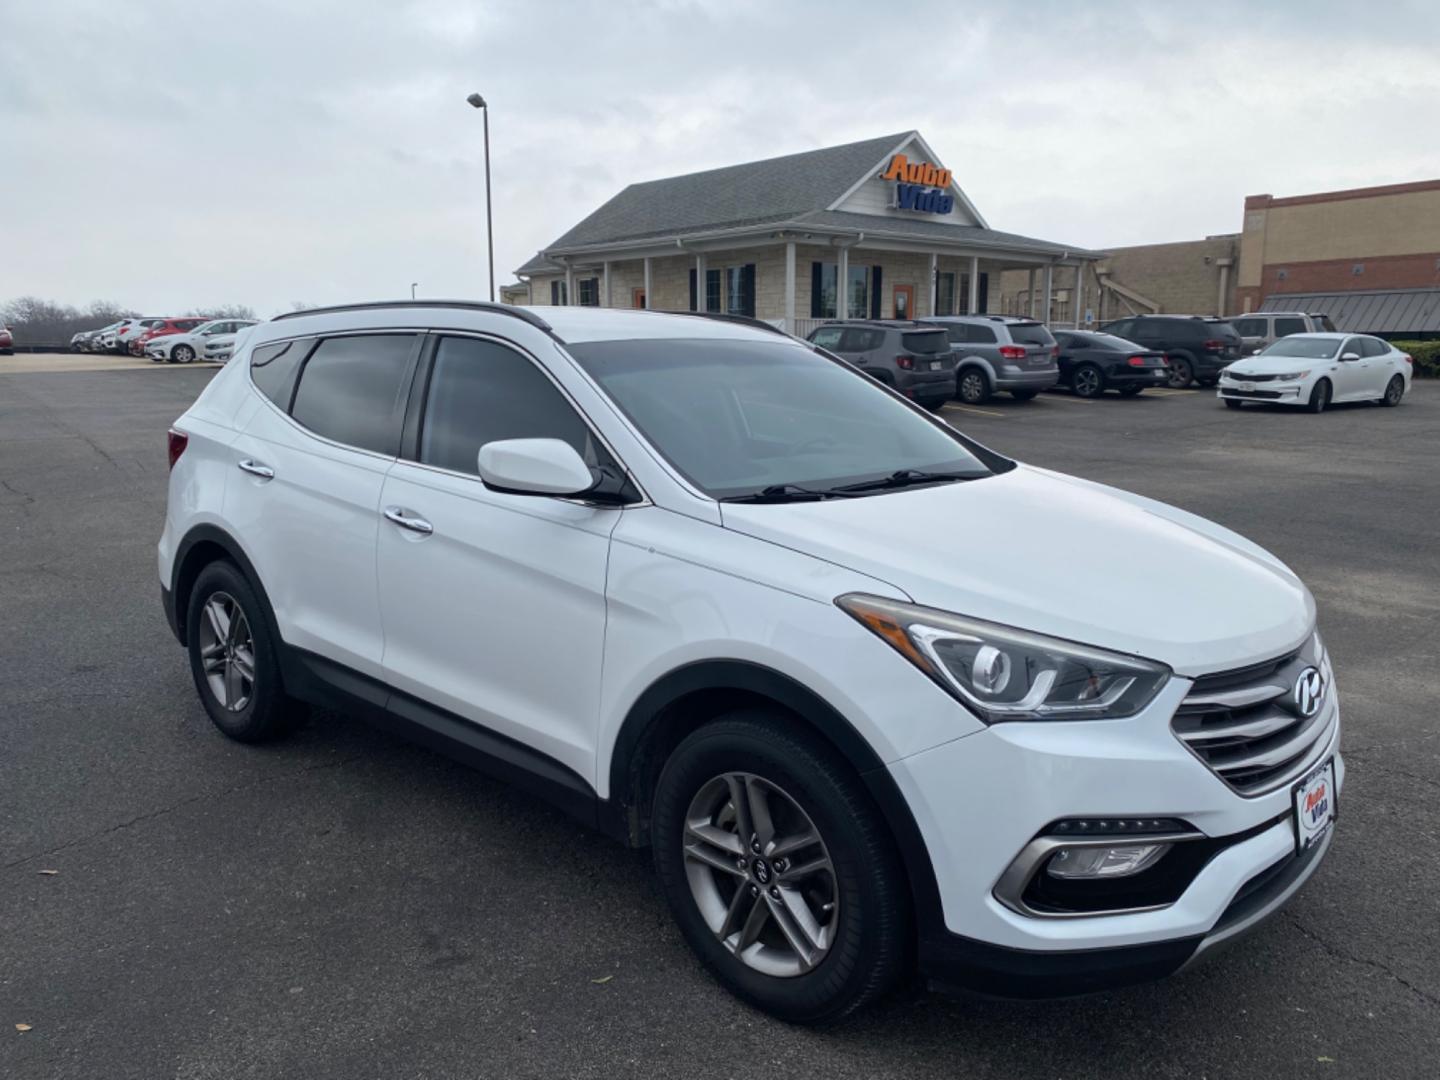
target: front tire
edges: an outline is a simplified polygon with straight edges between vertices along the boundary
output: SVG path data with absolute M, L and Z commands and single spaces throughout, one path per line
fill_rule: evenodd
M 683 740 L 667 761 L 657 783 L 652 814 L 652 846 L 657 874 L 682 934 L 715 977 L 741 999 L 784 1020 L 797 1023 L 832 1023 L 871 1002 L 897 983 L 905 971 L 909 915 L 904 873 L 890 836 L 854 771 L 832 748 L 781 715 L 743 709 L 709 723 Z
M 1228 398 L 1223 399 L 1224 404 L 1227 409 L 1241 409 L 1244 403 L 1238 399 Z
M 195 357 L 194 349 L 187 345 L 182 344 L 176 346 L 171 352 L 170 359 L 174 362 L 182 364 L 187 364 L 193 361 Z
M 1386 407 L 1394 407 L 1400 405 L 1405 389 L 1403 376 L 1397 374 L 1388 382 L 1384 396 L 1380 399 L 1379 404 Z
M 258 596 L 243 574 L 231 563 L 220 561 L 206 566 L 199 574 L 189 597 L 186 626 L 192 677 L 204 707 L 215 725 L 230 738 L 247 743 L 263 742 L 286 735 L 304 719 L 304 707 L 284 693 L 277 647 Z
M 1328 379 L 1320 379 L 1312 390 L 1306 406 L 1306 411 L 1317 414 L 1323 412 L 1328 406 L 1332 397 L 1331 385 Z
M 1096 398 L 1103 394 L 1105 387 L 1105 380 L 1104 375 L 1098 367 L 1092 364 L 1084 364 L 1077 368 L 1072 377 L 1072 389 L 1077 396 L 1083 398 Z
M 991 392 L 989 380 L 983 371 L 977 367 L 970 367 L 961 371 L 957 378 L 957 397 L 961 402 L 971 405 L 981 405 L 989 399 Z

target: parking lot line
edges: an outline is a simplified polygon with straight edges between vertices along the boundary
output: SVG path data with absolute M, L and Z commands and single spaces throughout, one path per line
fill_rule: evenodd
M 1094 400 L 1063 395 L 1059 394 L 1049 393 L 1044 396 L 1043 400 L 1047 402 L 1054 402 L 1091 405 L 1096 404 Z
M 1193 394 L 1202 392 L 1199 390 L 1193 389 L 1157 388 L 1147 388 L 1147 392 L 1156 396 L 1173 396 Z
M 1006 414 L 1002 412 L 981 409 L 969 406 L 953 405 L 947 405 L 941 408 L 950 411 L 962 411 L 975 414 L 996 417 L 1004 418 Z

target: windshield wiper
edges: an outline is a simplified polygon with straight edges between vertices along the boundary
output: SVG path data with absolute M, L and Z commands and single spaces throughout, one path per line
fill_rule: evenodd
M 722 498 L 718 501 L 733 503 L 775 503 L 805 501 L 815 501 L 831 498 L 847 497 L 848 491 L 840 489 L 811 489 L 790 483 L 783 483 L 768 486 L 756 492 Z
M 921 484 L 973 480 L 984 474 L 949 472 L 935 472 L 912 469 L 900 469 L 884 478 L 840 486 L 830 490 L 850 493 L 907 487 Z

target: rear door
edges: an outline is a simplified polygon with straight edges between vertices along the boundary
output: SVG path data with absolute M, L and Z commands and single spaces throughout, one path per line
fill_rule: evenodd
M 384 677 L 391 686 L 475 724 L 541 751 L 592 783 L 606 614 L 605 587 L 610 537 L 623 511 L 563 498 L 504 493 L 488 489 L 478 476 L 478 452 L 485 443 L 509 438 L 557 438 L 566 441 L 593 466 L 619 467 L 570 399 L 533 356 L 505 338 L 439 332 L 429 339 L 417 383 L 413 438 L 384 480 L 378 553 L 379 596 L 385 629 Z M 391 707 L 403 712 L 407 703 L 397 699 Z
M 1055 339 L 1046 326 L 1037 321 L 1033 322 L 1011 323 L 1007 326 L 1013 343 L 1025 348 L 1025 356 L 1017 362 L 1026 371 L 1052 370 L 1056 362 L 1057 347 Z
M 376 678 L 380 677 L 383 642 L 376 578 L 376 552 L 382 483 L 398 452 L 405 404 L 420 342 L 418 334 L 380 332 L 265 345 L 252 352 L 250 376 L 264 397 L 230 448 L 235 473 L 226 488 L 225 515 L 247 541 L 247 553 L 264 584 L 285 642 Z

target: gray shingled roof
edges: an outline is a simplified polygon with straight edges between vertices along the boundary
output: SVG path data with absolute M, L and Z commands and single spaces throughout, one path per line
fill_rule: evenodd
M 891 219 L 827 209 L 890 152 L 917 133 L 910 131 L 844 145 L 630 185 L 548 246 L 546 250 L 560 253 L 615 244 L 697 234 L 721 228 L 772 227 L 862 230 L 874 236 L 969 243 L 976 246 L 1054 254 L 1086 254 L 1082 249 L 975 226 L 961 226 L 935 221 Z M 542 251 L 518 269 L 517 275 L 561 271 Z
M 1414 289 L 1410 290 L 1370 291 L 1266 295 L 1259 311 L 1302 311 L 1328 314 L 1338 331 L 1364 333 L 1391 333 L 1440 332 L 1440 289 Z

